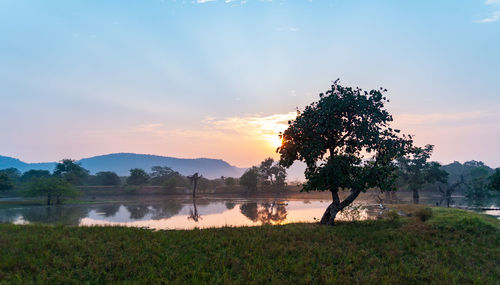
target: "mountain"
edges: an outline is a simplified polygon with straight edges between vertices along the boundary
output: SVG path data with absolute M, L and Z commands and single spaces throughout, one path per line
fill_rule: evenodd
M 240 177 L 246 168 L 239 168 L 231 165 L 223 160 L 202 158 L 192 159 L 185 159 L 161 156 L 129 153 L 117 153 L 92 157 L 82 159 L 78 161 L 82 166 L 94 174 L 100 171 L 113 171 L 122 176 L 128 175 L 131 168 L 141 168 L 149 172 L 153 166 L 167 166 L 184 175 L 190 175 L 197 172 L 208 178 L 217 178 L 221 176 L 232 177 Z M 18 159 L 4 156 L 0 156 L 0 169 L 14 167 L 23 172 L 32 169 L 53 170 L 57 162 L 39 163 L 26 163 Z
M 11 167 L 16 168 L 22 172 L 29 171 L 27 170 L 34 169 L 47 170 L 51 171 L 54 170 L 56 164 L 55 162 L 43 163 L 26 163 L 18 159 L 13 158 L 4 156 L 0 156 L 0 169 L 11 168 Z

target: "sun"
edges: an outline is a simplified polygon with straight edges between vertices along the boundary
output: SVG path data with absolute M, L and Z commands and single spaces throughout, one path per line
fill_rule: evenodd
M 277 135 L 275 136 L 270 136 L 268 139 L 268 140 L 273 147 L 276 148 L 280 147 L 282 144 L 282 139 Z

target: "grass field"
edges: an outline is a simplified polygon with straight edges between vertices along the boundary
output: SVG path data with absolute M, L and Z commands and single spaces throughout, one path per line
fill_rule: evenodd
M 293 224 L 281 226 L 271 226 L 180 231 L 152 231 L 144 229 L 113 227 L 82 227 L 31 225 L 23 226 L 0 224 L 0 281 L 7 283 L 25 282 L 44 283 L 100 283 L 125 281 L 144 284 L 169 281 L 175 283 L 277 283 L 370 283 L 374 284 L 387 283 L 401 284 L 414 283 L 459 283 L 496 284 L 500 283 L 500 222 L 490 217 L 455 209 L 433 208 L 431 215 L 425 222 L 418 218 L 419 207 L 395 206 L 399 212 L 413 213 L 412 217 L 399 217 L 393 213 L 384 220 L 342 223 L 329 227 L 312 224 Z

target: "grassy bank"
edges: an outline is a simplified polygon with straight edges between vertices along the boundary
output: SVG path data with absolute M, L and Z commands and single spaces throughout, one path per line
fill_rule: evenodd
M 136 281 L 140 283 L 170 280 L 179 283 L 316 283 L 320 282 L 335 283 L 416 283 L 498 283 L 500 274 L 500 224 L 497 220 L 481 215 L 454 209 L 434 208 L 432 217 L 425 222 L 415 217 L 399 218 L 392 214 L 392 219 L 362 222 L 340 223 L 333 228 L 312 224 L 294 224 L 282 226 L 268 226 L 244 228 L 228 228 L 186 231 L 153 231 L 131 228 L 107 227 L 32 226 L 0 225 L 0 280 L 8 282 L 22 281 L 51 283 L 84 282 Z M 410 213 L 416 209 L 406 207 L 398 210 Z

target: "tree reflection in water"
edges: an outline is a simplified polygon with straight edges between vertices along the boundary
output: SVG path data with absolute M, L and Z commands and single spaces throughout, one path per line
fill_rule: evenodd
M 144 218 L 150 211 L 149 206 L 143 205 L 127 205 L 126 207 L 130 214 L 130 219 L 132 219 L 136 220 Z
M 254 222 L 259 222 L 262 224 L 278 224 L 282 222 L 286 219 L 287 215 L 286 204 L 281 202 L 272 201 L 274 202 L 266 202 L 259 205 L 256 203 L 243 203 L 240 207 L 241 213 Z
M 78 225 L 81 219 L 87 216 L 89 211 L 88 207 L 84 206 L 73 206 L 69 207 L 67 206 L 57 205 L 55 206 L 28 207 L 22 214 L 24 220 L 31 223 L 40 223 L 59 224 L 74 225 Z
M 201 215 L 199 214 L 197 210 L 196 199 L 197 198 L 193 197 L 193 209 L 190 210 L 190 215 L 188 216 L 188 220 L 191 219 L 196 222 L 197 222 L 201 219 Z
M 178 200 L 172 199 L 173 200 L 168 200 L 163 202 L 160 204 L 156 204 L 152 206 L 152 219 L 163 219 L 172 217 L 176 215 L 180 212 L 182 208 L 182 204 Z

